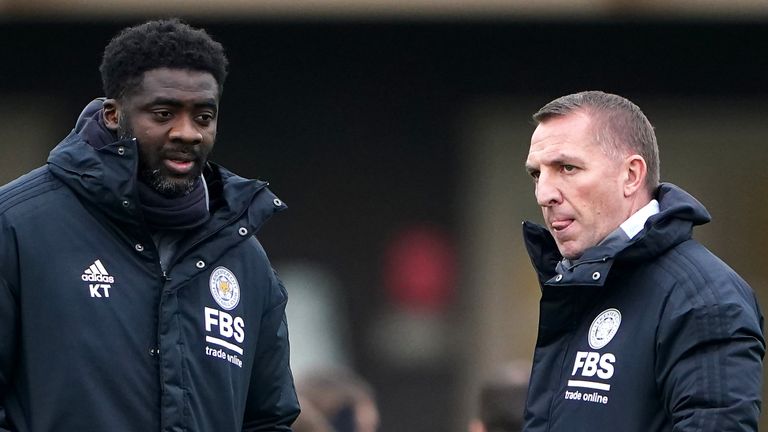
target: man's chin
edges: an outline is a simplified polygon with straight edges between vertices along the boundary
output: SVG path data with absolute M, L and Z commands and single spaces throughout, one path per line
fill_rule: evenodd
M 190 193 L 194 188 L 200 175 L 199 173 L 182 176 L 173 176 L 166 173 L 162 173 L 158 170 L 142 175 L 142 180 L 153 189 L 160 194 L 170 198 L 176 198 L 184 196 Z
M 558 244 L 558 249 L 561 255 L 565 258 L 569 260 L 574 260 L 580 258 L 583 253 L 583 250 L 579 248 L 574 245 L 568 245 Z
M 197 177 L 194 178 L 174 179 L 166 179 L 155 188 L 158 192 L 169 197 L 179 197 L 187 195 L 193 190 L 196 183 Z

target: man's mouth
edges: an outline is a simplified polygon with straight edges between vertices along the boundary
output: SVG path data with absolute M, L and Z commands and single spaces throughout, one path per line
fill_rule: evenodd
M 168 158 L 163 160 L 163 164 L 172 174 L 181 175 L 185 175 L 191 172 L 195 165 L 195 161 L 188 159 L 182 159 Z
M 574 221 L 574 219 L 562 219 L 558 220 L 552 221 L 550 225 L 553 231 L 558 233 L 563 231 L 569 227 L 571 226 Z

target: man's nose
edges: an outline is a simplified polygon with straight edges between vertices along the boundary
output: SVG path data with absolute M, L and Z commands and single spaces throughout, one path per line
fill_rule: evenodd
M 199 144 L 203 138 L 202 134 L 195 123 L 193 119 L 186 116 L 180 116 L 177 121 L 173 126 L 168 137 L 173 141 L 179 141 L 188 144 Z
M 536 185 L 536 190 L 535 192 L 538 205 L 543 207 L 547 207 L 559 204 L 562 202 L 562 196 L 554 178 L 542 172 L 539 176 Z

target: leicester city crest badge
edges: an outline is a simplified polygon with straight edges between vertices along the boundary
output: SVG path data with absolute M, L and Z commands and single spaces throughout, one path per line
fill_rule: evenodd
M 614 308 L 610 308 L 600 313 L 593 321 L 589 329 L 588 340 L 590 347 L 594 349 L 601 349 L 609 343 L 618 331 L 621 321 L 621 315 L 620 311 Z
M 238 305 L 240 297 L 240 290 L 238 281 L 232 272 L 225 267 L 220 266 L 214 269 L 211 274 L 209 282 L 211 293 L 216 303 L 226 310 L 234 309 Z

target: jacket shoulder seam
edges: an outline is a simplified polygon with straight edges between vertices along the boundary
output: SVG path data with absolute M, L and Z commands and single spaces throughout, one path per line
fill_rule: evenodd
M 47 167 L 41 167 L 13 181 L 0 189 L 0 214 L 4 213 L 21 203 L 26 201 L 32 197 L 37 197 L 46 192 L 57 189 L 62 185 L 51 173 Z

